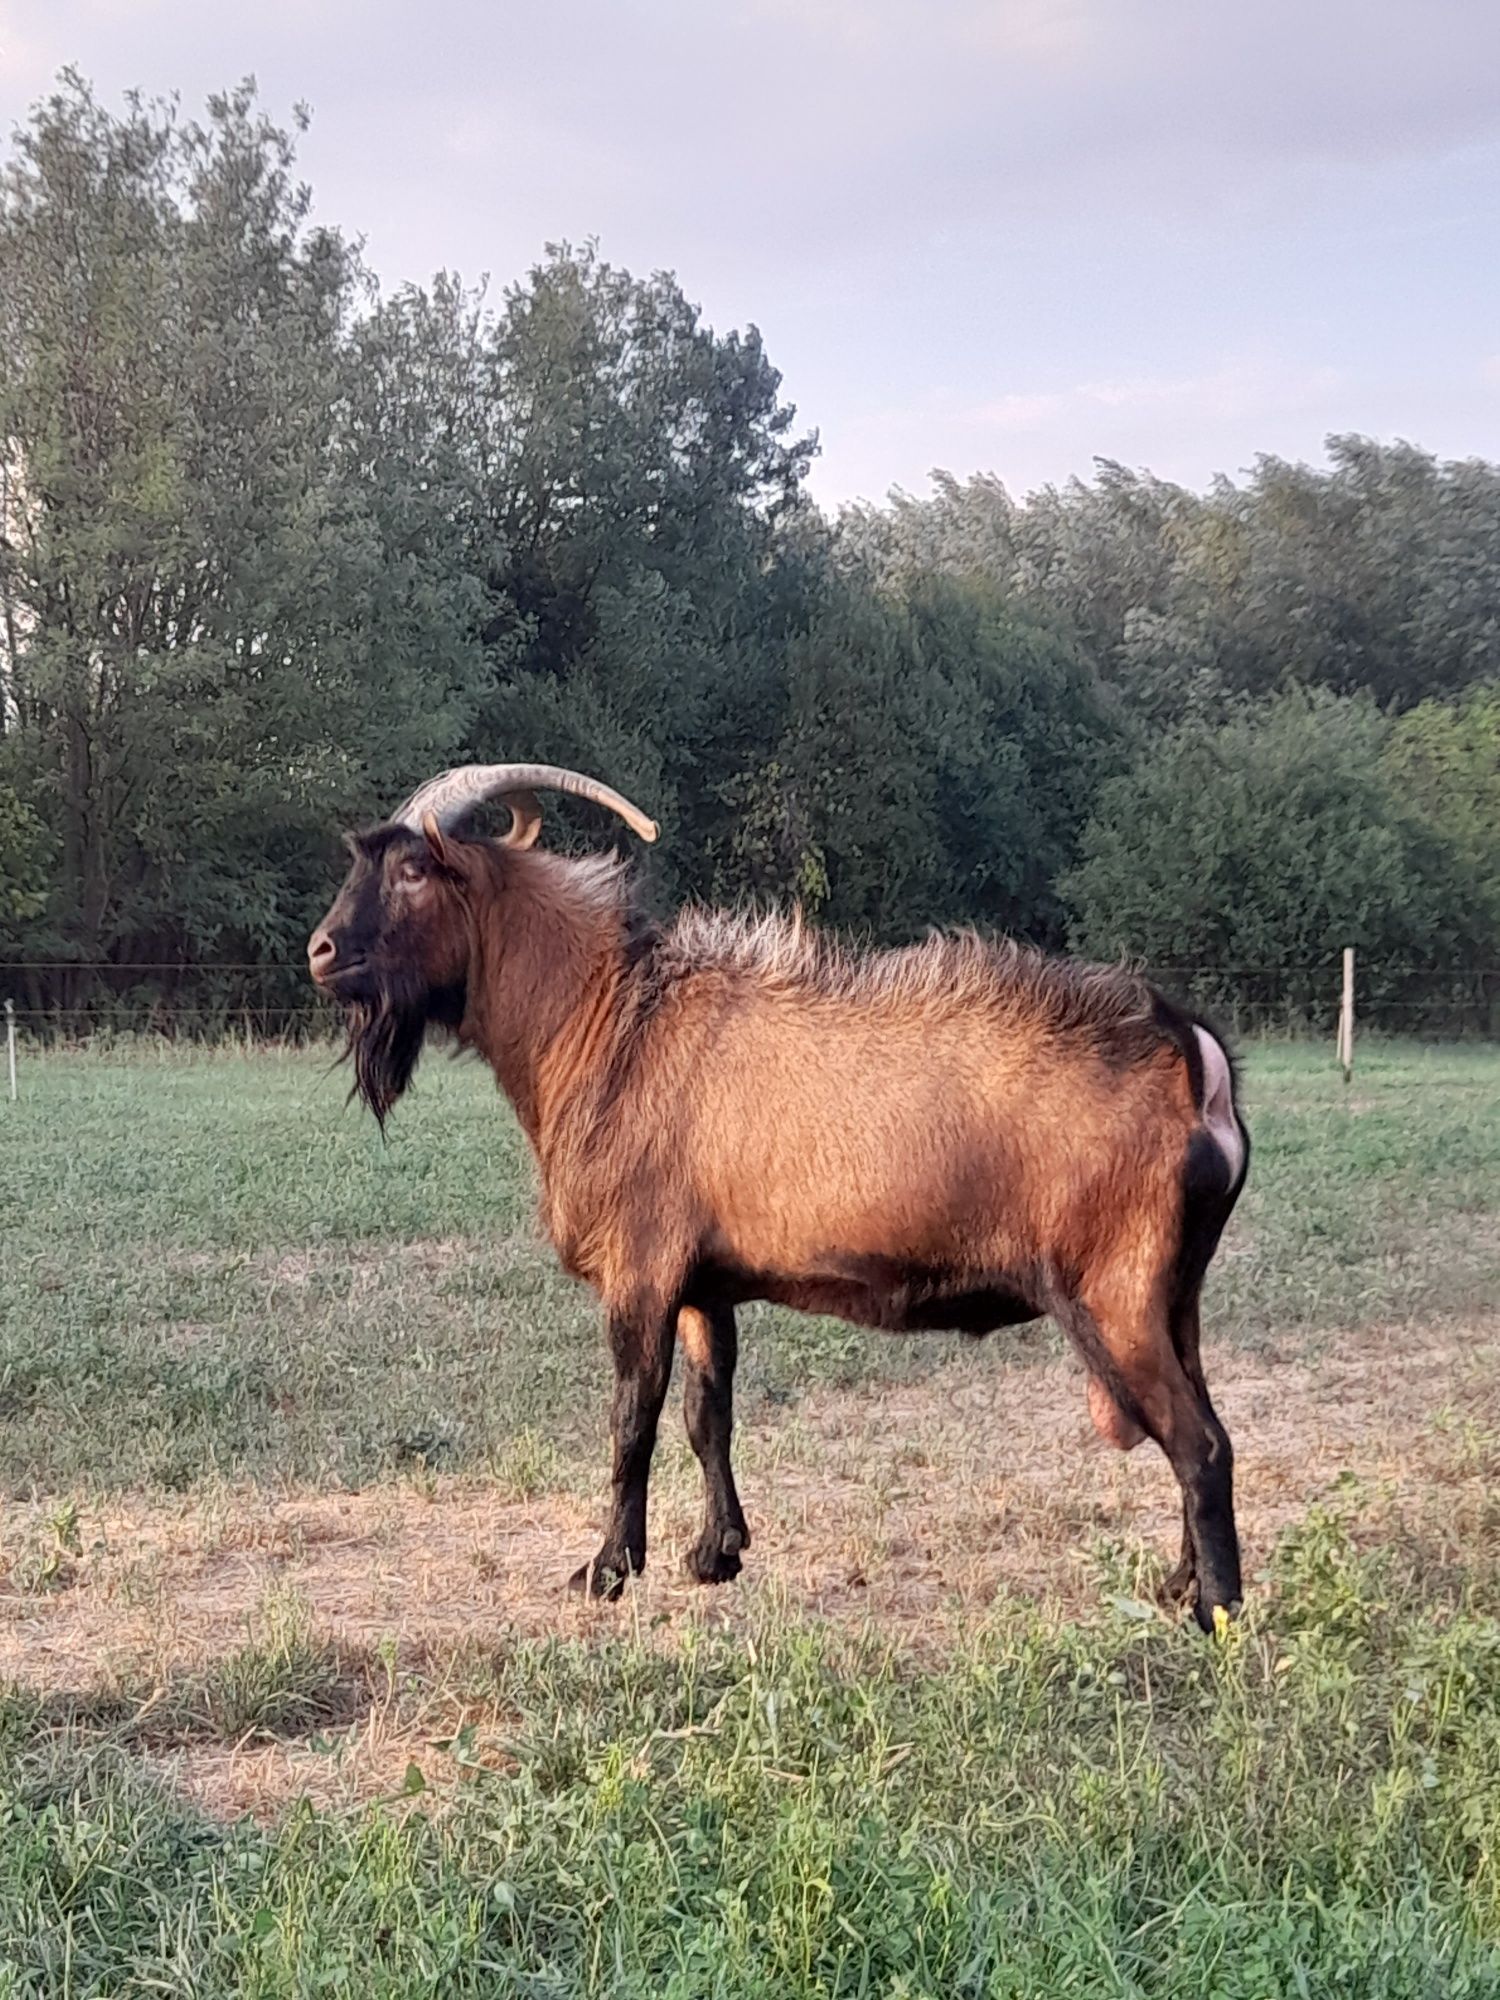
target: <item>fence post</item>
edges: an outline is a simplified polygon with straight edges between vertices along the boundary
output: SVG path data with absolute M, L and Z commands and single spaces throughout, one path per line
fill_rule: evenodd
M 1337 1056 L 1342 1066 L 1346 1085 L 1351 1081 L 1354 1056 L 1354 975 L 1355 953 L 1351 946 L 1343 949 L 1343 980 L 1337 1042 Z
M 7 998 L 5 1004 L 7 1035 L 9 1082 L 10 1101 L 15 1102 L 18 1098 L 16 1046 L 15 1013 L 13 999 Z

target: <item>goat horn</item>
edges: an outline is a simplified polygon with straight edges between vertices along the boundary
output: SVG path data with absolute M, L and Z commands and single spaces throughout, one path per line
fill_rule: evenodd
M 536 789 L 549 789 L 590 800 L 615 812 L 643 841 L 654 842 L 658 833 L 657 824 L 610 787 L 597 780 L 565 768 L 539 764 L 464 765 L 442 773 L 415 791 L 392 817 L 392 822 L 420 832 L 423 816 L 431 813 L 442 830 L 449 831 L 472 809 L 487 799 L 529 793 Z M 535 838 L 535 799 L 514 800 L 512 838 L 521 835 L 523 827 Z

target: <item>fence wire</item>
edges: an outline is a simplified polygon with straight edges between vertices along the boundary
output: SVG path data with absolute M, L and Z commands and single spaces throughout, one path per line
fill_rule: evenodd
M 236 1039 L 285 1043 L 324 1040 L 338 1029 L 337 1009 L 312 993 L 304 962 L 238 962 L 215 964 L 157 961 L 102 963 L 51 960 L 0 963 L 0 999 L 11 998 L 19 1034 L 36 1043 L 64 1043 L 135 1036 L 201 1041 Z M 1167 965 L 1144 968 L 1164 991 L 1208 1015 L 1234 1035 L 1334 1036 L 1340 999 L 1341 969 L 1337 957 L 1322 963 L 1295 965 Z M 1360 963 L 1356 967 L 1356 1010 L 1359 1032 L 1422 1037 L 1500 1039 L 1500 967 L 1419 967 Z

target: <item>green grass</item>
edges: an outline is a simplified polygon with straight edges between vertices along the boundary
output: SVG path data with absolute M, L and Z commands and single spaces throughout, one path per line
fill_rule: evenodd
M 1080 1626 L 1010 1598 L 911 1654 L 882 1636 L 805 1622 L 764 1590 L 748 1634 L 639 1631 L 627 1608 L 588 1641 L 490 1633 L 440 1659 L 348 1654 L 274 1592 L 234 1647 L 161 1680 L 0 1689 L 0 2000 L 136 1995 L 609 1997 L 613 2000 L 1206 2000 L 1488 2000 L 1500 1990 L 1500 1435 L 1455 1412 L 1452 1484 L 1415 1497 L 1348 1490 L 1285 1537 L 1240 1626 L 1211 1642 L 1122 1595 Z M 596 1484 L 607 1384 L 593 1310 L 534 1236 L 530 1172 L 508 1115 L 476 1070 L 430 1063 L 384 1148 L 316 1058 L 141 1053 L 28 1060 L 21 1106 L 0 1105 L 0 1485 L 43 1498 L 12 1566 L 5 1616 L 23 1620 L 75 1588 L 80 1492 L 211 1479 L 379 1481 L 415 1464 L 478 1468 L 520 1496 L 554 1485 L 581 1452 Z M 1500 1051 L 1370 1045 L 1348 1094 L 1321 1050 L 1255 1047 L 1246 1066 L 1255 1169 L 1210 1295 L 1212 1335 L 1294 1354 L 1333 1329 L 1476 1314 L 1500 1301 Z M 197 1747 L 294 1739 L 332 1762 L 381 1704 L 417 1732 L 409 1771 L 386 1800 L 220 1824 L 177 1789 L 173 1759 Z M 747 1316 L 747 1401 L 778 1406 L 818 1381 L 875 1382 L 940 1364 L 946 1342 L 893 1342 L 764 1310 Z
M 535 1229 L 532 1167 L 507 1109 L 478 1068 L 430 1059 L 383 1146 L 369 1119 L 342 1103 L 347 1077 L 316 1056 L 170 1054 L 28 1060 L 24 1101 L 0 1107 L 0 1489 L 15 1495 L 85 1486 L 188 1485 L 208 1474 L 365 1483 L 404 1463 L 496 1471 L 526 1438 L 569 1455 L 598 1448 L 608 1394 L 593 1301 L 562 1275 Z M 1330 1328 L 1468 1313 L 1500 1297 L 1500 1051 L 1370 1045 L 1349 1094 L 1324 1052 L 1297 1046 L 1252 1049 L 1246 1087 L 1256 1144 L 1251 1183 L 1210 1282 L 1209 1338 L 1301 1344 Z M 927 1370 L 953 1351 L 944 1338 L 899 1341 L 755 1307 L 745 1313 L 743 1400 L 784 1402 L 814 1382 L 890 1379 Z M 994 1361 L 1038 1351 L 1035 1334 L 995 1341 Z
M 1477 1605 L 1473 1579 L 1450 1576 L 1437 1596 L 1396 1556 L 1356 1558 L 1338 1521 L 1320 1516 L 1285 1544 L 1268 1608 L 1215 1644 L 1124 1607 L 1088 1630 L 1044 1631 L 1024 1605 L 1004 1604 L 935 1671 L 918 1670 L 880 1644 L 769 1619 L 752 1646 L 701 1636 L 668 1655 L 628 1638 L 608 1647 L 532 1643 L 471 1652 L 456 1666 L 468 1703 L 502 1722 L 503 1769 L 486 1768 L 470 1727 L 429 1746 L 387 1803 L 337 1813 L 298 1806 L 271 1828 L 205 1822 L 107 1738 L 60 1726 L 29 1696 L 0 1706 L 0 1995 L 599 1995 L 659 2000 L 1147 1996 L 1154 2000 L 1490 1999 L 1500 1984 L 1500 1625 Z M 452 1782 L 440 1810 L 423 1796 L 431 1774 Z
M 1304 1044 L 1253 1045 L 1246 1059 L 1245 1093 L 1254 1144 L 1251 1176 L 1210 1286 L 1210 1323 L 1233 1338 L 1255 1340 L 1333 1328 L 1468 1314 L 1500 1304 L 1500 1050 L 1493 1046 L 1372 1043 L 1360 1050 L 1358 1072 L 1349 1088 L 1324 1051 Z

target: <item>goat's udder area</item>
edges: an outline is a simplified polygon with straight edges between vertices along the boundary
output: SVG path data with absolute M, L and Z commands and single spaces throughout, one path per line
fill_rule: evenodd
M 286 1496 L 248 1490 L 83 1508 L 81 1557 L 65 1586 L 37 1596 L 0 1588 L 0 1677 L 86 1706 L 114 1691 L 181 1687 L 242 1647 L 270 1600 L 297 1603 L 356 1688 L 346 1754 L 334 1761 L 304 1740 L 187 1741 L 164 1753 L 174 1777 L 216 1811 L 272 1810 L 302 1791 L 364 1794 L 398 1786 L 408 1760 L 448 1731 L 427 1711 L 419 1726 L 377 1697 L 388 1648 L 440 1691 L 446 1666 L 465 1649 L 504 1648 L 519 1635 L 574 1635 L 602 1644 L 627 1631 L 668 1647 L 691 1625 L 737 1630 L 773 1613 L 873 1625 L 919 1651 L 939 1650 L 1011 1592 L 1063 1616 L 1090 1611 L 1109 1591 L 1097 1549 L 1101 1537 L 1142 1563 L 1143 1589 L 1176 1558 L 1179 1490 L 1158 1451 L 1123 1456 L 1093 1435 L 1073 1360 L 998 1368 L 979 1350 L 919 1384 L 874 1391 L 817 1392 L 789 1411 L 752 1410 L 738 1431 L 737 1464 L 755 1546 L 739 1583 L 715 1590 L 690 1584 L 681 1565 L 701 1522 L 699 1473 L 676 1424 L 664 1425 L 653 1499 L 651 1564 L 619 1607 L 570 1598 L 564 1579 L 597 1546 L 603 1487 L 507 1500 L 478 1480 Z M 1209 1383 L 1236 1448 L 1238 1515 L 1248 1577 L 1254 1578 L 1280 1533 L 1347 1474 L 1450 1506 L 1467 1477 L 1433 1419 L 1450 1405 L 1500 1426 L 1500 1320 L 1478 1326 L 1368 1334 L 1331 1341 L 1312 1362 L 1208 1349 Z

